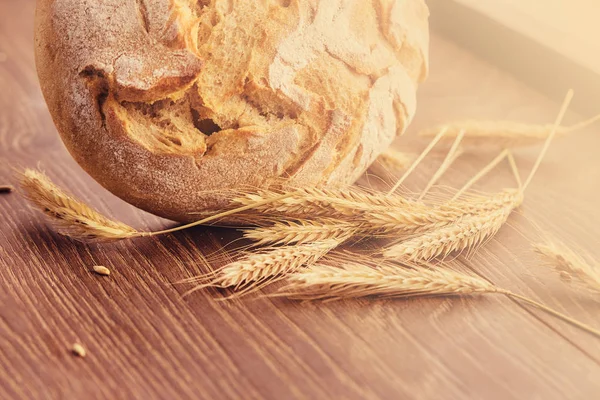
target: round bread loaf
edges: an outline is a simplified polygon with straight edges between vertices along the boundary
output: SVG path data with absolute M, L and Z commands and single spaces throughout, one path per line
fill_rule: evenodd
M 342 185 L 354 182 L 397 135 L 403 132 L 415 113 L 417 84 L 426 77 L 428 61 L 428 6 L 421 0 L 38 0 L 36 19 L 36 62 L 42 89 L 54 121 L 69 152 L 90 175 L 111 192 L 139 208 L 170 219 L 185 221 L 197 219 L 197 213 L 224 206 L 226 201 L 218 191 L 240 187 L 264 187 L 283 180 L 293 186 Z

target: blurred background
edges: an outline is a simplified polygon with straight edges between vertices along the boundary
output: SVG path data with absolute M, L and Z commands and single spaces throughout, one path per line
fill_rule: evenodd
M 431 25 L 433 30 L 460 43 L 498 66 L 508 70 L 551 97 L 556 99 L 564 94 L 566 87 L 573 87 L 578 95 L 574 105 L 582 112 L 595 113 L 600 95 L 600 1 L 595 0 L 428 0 L 432 16 Z

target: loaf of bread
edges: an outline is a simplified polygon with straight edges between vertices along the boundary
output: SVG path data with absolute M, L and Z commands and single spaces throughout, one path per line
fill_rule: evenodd
M 36 63 L 43 93 L 54 121 L 67 148 L 80 165 L 105 188 L 135 206 L 161 216 L 180 221 L 195 220 L 199 212 L 224 206 L 223 189 L 262 187 L 284 180 L 290 185 L 344 185 L 354 182 L 407 126 L 415 113 L 417 85 L 428 73 L 428 10 L 423 0 L 38 0 L 36 19 Z

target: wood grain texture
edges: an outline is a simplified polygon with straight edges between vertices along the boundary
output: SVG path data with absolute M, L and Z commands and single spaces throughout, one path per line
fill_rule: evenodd
M 212 254 L 214 268 L 232 259 L 223 248 L 239 234 L 228 230 L 200 228 L 171 236 L 106 245 L 81 245 L 54 234 L 17 193 L 0 195 L 0 386 L 1 399 L 55 398 L 59 399 L 262 398 L 270 399 L 319 398 L 375 399 L 394 398 L 591 399 L 600 391 L 600 340 L 501 296 L 402 300 L 364 300 L 329 303 L 302 303 L 270 299 L 217 302 L 228 293 L 209 289 L 185 299 L 180 295 L 190 287 L 173 283 L 208 270 L 203 257 Z M 557 236 L 590 252 L 599 259 L 600 218 L 597 210 L 600 170 L 595 152 L 600 146 L 596 129 L 557 142 L 535 181 L 522 210 L 495 239 L 469 262 L 473 269 L 497 284 L 543 302 L 586 323 L 599 327 L 600 300 L 568 288 L 535 258 L 529 242 L 543 235 Z M 5 0 L 0 3 L 0 102 L 0 184 L 15 184 L 12 167 L 41 165 L 53 179 L 105 212 L 139 228 L 161 228 L 170 223 L 134 209 L 110 195 L 81 171 L 61 145 L 38 89 L 32 54 L 33 1 Z M 532 122 L 551 122 L 559 105 L 440 37 L 432 37 L 432 76 L 420 92 L 420 109 L 412 130 L 457 118 L 508 118 Z M 493 155 L 463 156 L 441 183 L 458 187 Z M 442 158 L 433 156 L 409 184 L 421 188 Z M 500 188 L 513 184 L 509 171 L 502 169 L 481 188 Z M 537 148 L 520 152 L 517 159 L 524 172 L 531 167 Z M 111 269 L 111 277 L 99 276 L 88 269 L 94 265 L 104 265 Z M 87 351 L 85 359 L 72 356 L 71 349 L 74 343 L 81 343 Z M 399 139 L 398 148 L 411 147 L 411 137 Z M 570 114 L 567 123 L 579 117 Z

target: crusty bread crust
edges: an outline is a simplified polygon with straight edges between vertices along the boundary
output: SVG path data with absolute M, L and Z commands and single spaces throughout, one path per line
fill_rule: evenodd
M 354 182 L 408 125 L 416 110 L 416 85 L 427 76 L 428 32 L 428 9 L 422 0 L 38 0 L 36 19 L 36 62 L 42 89 L 53 119 L 70 153 L 87 172 L 111 192 L 139 208 L 170 219 L 186 221 L 198 218 L 196 213 L 224 206 L 220 191 L 242 186 L 263 187 L 284 178 L 293 185 L 342 185 Z

